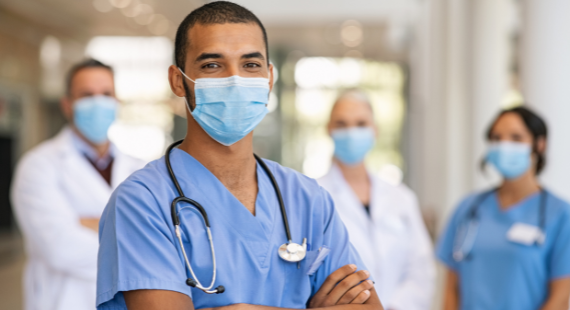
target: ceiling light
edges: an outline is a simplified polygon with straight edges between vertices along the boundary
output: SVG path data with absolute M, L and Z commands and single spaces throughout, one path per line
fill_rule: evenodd
M 115 7 L 118 8 L 124 8 L 128 6 L 133 1 L 131 0 L 109 0 L 110 4 Z
M 170 23 L 168 19 L 164 16 L 160 14 L 154 14 L 152 18 L 151 22 L 148 26 L 149 31 L 153 34 L 156 35 L 161 35 L 165 34 L 168 30 L 170 26 Z
M 137 7 L 139 7 L 139 13 L 135 18 L 135 20 L 138 24 L 143 25 L 147 25 L 151 23 L 154 16 L 154 12 L 153 8 L 149 5 L 145 4 L 141 4 Z
M 94 8 L 98 11 L 103 13 L 111 11 L 113 9 L 113 5 L 107 0 L 94 0 L 93 3 L 92 2 Z

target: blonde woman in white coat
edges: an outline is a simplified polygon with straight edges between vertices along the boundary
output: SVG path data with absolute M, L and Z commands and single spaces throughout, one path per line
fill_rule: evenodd
M 80 310 L 95 309 L 97 253 L 99 244 L 97 234 L 99 218 L 114 188 L 132 173 L 143 166 L 143 162 L 119 152 L 107 139 L 107 131 L 115 116 L 117 102 L 115 97 L 112 69 L 92 59 L 75 66 L 70 72 L 67 95 L 62 101 L 62 109 L 69 123 L 57 136 L 40 144 L 24 155 L 18 165 L 12 187 L 12 202 L 18 223 L 24 237 L 27 257 L 24 279 L 25 310 Z
M 364 164 L 364 157 L 373 146 L 377 132 L 373 119 L 372 108 L 366 96 L 360 91 L 352 90 L 345 93 L 338 98 L 332 110 L 328 127 L 329 132 L 335 143 L 335 153 L 332 166 L 328 174 L 317 181 L 332 195 L 336 208 L 348 230 L 351 242 L 356 248 L 375 281 L 375 287 L 386 310 L 430 310 L 435 278 L 435 269 L 431 243 L 421 217 L 417 200 L 413 192 L 403 185 L 394 186 L 369 173 Z

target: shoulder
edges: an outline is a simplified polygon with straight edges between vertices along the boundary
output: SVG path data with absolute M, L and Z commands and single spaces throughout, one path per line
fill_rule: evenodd
M 396 185 L 389 183 L 377 176 L 372 176 L 374 184 L 375 190 L 380 192 L 384 195 L 390 197 L 390 198 L 399 202 L 399 204 L 413 205 L 417 205 L 417 198 L 415 194 L 408 186 L 403 183 Z
M 146 188 L 150 190 L 155 188 L 164 186 L 166 182 L 167 171 L 165 164 L 164 157 L 162 157 L 144 165 L 142 161 L 133 158 L 133 165 L 139 164 L 145 166 L 133 173 L 123 182 L 117 187 L 116 192 L 123 192 L 133 187 Z
M 491 195 L 493 190 L 489 189 L 485 189 L 487 190 L 482 190 L 473 192 L 467 195 L 463 198 L 458 203 L 451 213 L 450 221 L 455 221 L 459 218 L 464 218 L 471 208 L 476 204 L 481 204 L 485 202 L 482 200 L 487 200 L 490 194 Z
M 546 211 L 556 218 L 562 218 L 562 219 L 570 221 L 570 203 L 550 191 L 546 191 L 548 200 L 546 201 L 548 210 Z
M 316 180 L 312 178 L 306 176 L 299 172 L 295 170 L 281 165 L 273 161 L 264 159 L 264 161 L 268 167 L 274 175 L 277 180 L 280 187 L 282 187 L 282 190 L 292 190 L 299 191 L 302 193 L 309 193 L 314 194 L 321 191 L 324 191 Z
M 268 167 L 274 175 L 282 193 L 286 204 L 288 205 L 295 206 L 295 210 L 301 214 L 305 214 L 309 212 L 314 215 L 321 215 L 327 217 L 334 211 L 334 204 L 330 195 L 315 179 L 306 176 L 301 173 L 290 168 L 284 167 L 274 161 L 265 160 Z
M 65 158 L 62 153 L 64 148 L 63 142 L 59 136 L 56 136 L 40 143 L 25 153 L 20 159 L 17 166 L 17 173 L 31 169 L 40 169 L 43 171 L 50 168 L 55 169 L 57 165 L 55 164 Z
M 110 215 L 115 216 L 119 214 L 129 215 L 150 215 L 162 217 L 163 209 L 169 207 L 158 202 L 166 201 L 164 195 L 172 196 L 170 186 L 170 182 L 165 178 L 166 174 L 166 169 L 161 169 L 161 163 L 165 164 L 162 158 L 151 162 L 141 169 L 134 172 L 114 190 L 105 209 L 103 217 Z

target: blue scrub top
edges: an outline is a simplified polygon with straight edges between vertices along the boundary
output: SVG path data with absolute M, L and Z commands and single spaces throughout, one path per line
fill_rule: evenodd
M 506 236 L 509 229 L 516 223 L 523 223 L 539 227 L 540 193 L 529 196 L 525 200 L 506 210 L 501 210 L 496 192 L 490 195 L 479 205 L 478 211 L 479 225 L 477 235 L 470 254 L 466 260 L 458 262 L 453 259 L 454 244 L 458 228 L 463 229 L 468 222 L 468 211 L 481 194 L 472 195 L 463 200 L 455 212 L 440 240 L 437 249 L 437 255 L 442 262 L 459 275 L 461 310 L 486 310 L 490 309 L 513 310 L 535 310 L 540 308 L 548 297 L 548 286 L 550 281 L 570 276 L 570 205 L 546 190 L 546 220 L 545 224 L 546 240 L 542 245 L 525 245 L 508 240 Z
M 225 187 L 216 177 L 199 162 L 182 150 L 174 149 L 171 154 L 172 167 L 186 196 L 199 202 L 208 212 L 217 260 L 217 278 L 214 286 L 223 285 L 226 289 L 225 293 L 209 295 L 184 283 L 191 273 L 186 268 L 171 219 L 170 203 L 178 195 L 165 167 L 164 157 L 151 163 L 131 176 L 115 190 L 102 216 L 100 226 L 100 247 L 98 259 L 97 309 L 126 309 L 122 291 L 146 289 L 171 290 L 191 296 L 196 309 L 242 303 L 291 308 L 305 308 L 308 301 L 332 272 L 347 264 L 355 264 L 360 269 L 366 269 L 349 240 L 347 232 L 335 210 L 330 195 L 313 180 L 299 173 L 270 161 L 265 161 L 280 186 L 288 216 L 293 242 L 301 243 L 303 238 L 307 237 L 309 250 L 305 259 L 300 264 L 283 261 L 278 254 L 278 249 L 287 239 L 275 190 L 263 168 L 257 165 L 258 191 L 255 216 L 250 213 Z M 179 204 L 184 246 L 195 273 L 204 286 L 208 286 L 212 278 L 212 260 L 205 228 L 200 213 L 185 204 Z M 331 251 L 314 274 L 307 274 L 312 264 L 318 264 L 317 256 L 321 247 L 328 247 Z

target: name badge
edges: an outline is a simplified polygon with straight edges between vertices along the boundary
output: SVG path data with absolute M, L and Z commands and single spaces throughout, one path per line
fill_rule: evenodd
M 539 245 L 543 243 L 545 238 L 544 234 L 539 227 L 527 224 L 521 223 L 514 223 L 511 227 L 507 233 L 507 239 L 510 241 L 526 245 L 533 245 L 536 241 Z

